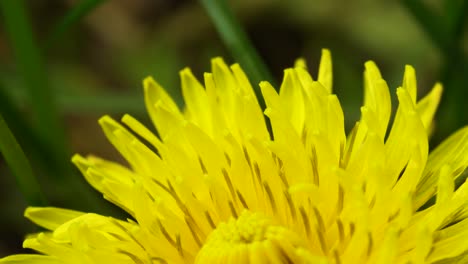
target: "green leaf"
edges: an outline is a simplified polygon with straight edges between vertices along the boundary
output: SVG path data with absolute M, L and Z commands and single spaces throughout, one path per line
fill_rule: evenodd
M 34 41 L 32 30 L 25 11 L 23 0 L 16 0 L 14 1 L 0 1 L 0 5 L 5 23 L 5 28 L 9 36 L 15 55 L 17 62 L 16 64 L 26 86 L 30 100 L 33 116 L 34 125 L 37 129 L 38 136 L 44 141 L 58 159 L 59 157 L 65 161 L 69 155 L 65 143 L 65 134 L 64 129 L 60 121 L 53 92 L 52 92 L 48 83 L 47 76 L 42 60 L 40 52 Z
M 435 45 L 443 52 L 446 50 L 449 44 L 449 38 L 447 28 L 447 22 L 444 17 L 436 15 L 437 14 L 426 5 L 426 4 L 419 0 L 402 0 L 403 3 L 408 10 L 415 18 L 421 25 L 422 28 Z
M 0 150 L 7 164 L 15 177 L 20 189 L 30 205 L 42 206 L 46 205 L 46 200 L 41 192 L 39 184 L 37 181 L 29 162 L 22 149 L 11 132 L 2 115 L 0 115 Z
M 200 0 L 201 3 L 210 17 L 223 41 L 232 54 L 235 60 L 237 60 L 246 72 L 255 85 L 254 87 L 258 89 L 258 84 L 262 81 L 269 81 L 274 87 L 275 85 L 274 79 L 250 41 L 244 30 L 225 0 Z
M 59 23 L 57 23 L 55 27 L 49 37 L 48 36 L 46 47 L 50 48 L 53 44 L 63 36 L 73 25 L 79 21 L 97 7 L 106 0 L 83 0 L 74 6 L 63 18 Z

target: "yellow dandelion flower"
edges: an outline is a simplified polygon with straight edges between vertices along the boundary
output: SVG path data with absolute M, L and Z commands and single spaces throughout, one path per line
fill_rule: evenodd
M 302 60 L 286 72 L 278 94 L 268 82 L 259 83 L 267 106 L 265 113 L 271 124 L 271 136 L 253 89 L 239 65 L 227 66 L 219 57 L 212 60 L 212 73 L 204 74 L 204 87 L 187 68 L 180 73 L 186 107 L 182 112 L 160 85 L 150 78 L 144 80 L 146 107 L 158 132 L 158 136 L 129 115 L 122 117 L 122 124 L 105 115 L 99 122 L 108 138 L 129 163 L 129 167 L 95 157 L 74 156 L 73 160 L 90 184 L 103 194 L 104 198 L 119 206 L 131 215 L 133 219 L 121 220 L 96 214 L 56 208 L 27 208 L 25 216 L 48 231 L 27 236 L 23 245 L 43 254 L 16 255 L 3 258 L 0 263 L 320 263 L 468 263 L 468 183 L 455 188 L 454 181 L 462 175 L 468 164 L 468 127 L 459 130 L 429 154 L 428 137 L 433 126 L 432 120 L 443 89 L 438 83 L 426 97 L 417 100 L 415 70 L 410 66 L 406 67 L 402 85 L 396 92 L 400 103 L 390 129 L 391 104 L 389 90 L 376 65 L 372 61 L 365 63 L 365 95 L 361 118 L 349 135 L 345 136 L 343 112 L 338 99 L 332 92 L 332 63 L 329 51 L 323 50 L 317 81 L 309 75 Z M 435 196 L 435 204 L 426 203 Z

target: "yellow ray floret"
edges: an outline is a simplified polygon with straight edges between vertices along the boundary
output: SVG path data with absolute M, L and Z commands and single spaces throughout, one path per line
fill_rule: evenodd
M 0 259 L 3 263 L 223 263 L 467 263 L 468 252 L 468 183 L 456 188 L 454 181 L 463 176 L 468 164 L 468 127 L 462 128 L 429 154 L 428 137 L 434 127 L 433 118 L 443 89 L 439 83 L 422 99 L 418 100 L 415 70 L 406 65 L 402 86 L 396 89 L 398 104 L 392 124 L 390 91 L 376 64 L 370 61 L 365 64 L 364 79 L 364 104 L 361 109 L 361 118 L 349 134 L 345 134 L 344 115 L 337 96 L 332 93 L 332 64 L 330 52 L 324 49 L 316 80 L 309 74 L 304 60 L 297 60 L 294 68 L 286 69 L 279 92 L 266 81 L 259 84 L 267 108 L 262 111 L 252 86 L 238 63 L 228 67 L 220 57 L 212 60 L 212 73 L 206 73 L 202 84 L 187 68 L 180 72 L 185 108 L 181 110 L 160 85 L 149 76 L 143 81 L 146 108 L 157 130 L 158 136 L 131 116 L 125 114 L 120 123 L 108 116 L 101 118 L 99 123 L 108 139 L 128 162 L 129 167 L 95 157 L 75 155 L 72 160 L 90 184 L 107 199 L 127 212 L 132 219 L 122 220 L 100 215 L 56 208 L 27 208 L 25 217 L 47 230 L 27 237 L 23 245 L 40 253 L 15 255 Z

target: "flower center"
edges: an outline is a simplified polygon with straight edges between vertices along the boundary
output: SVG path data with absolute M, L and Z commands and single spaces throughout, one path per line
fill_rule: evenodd
M 206 241 L 196 257 L 195 263 L 278 263 L 278 259 L 282 263 L 301 263 L 310 254 L 306 248 L 306 242 L 301 239 L 296 233 L 280 225 L 275 224 L 272 220 L 261 213 L 255 213 L 248 211 L 243 211 L 237 219 L 232 218 L 227 222 L 221 223 L 208 237 Z

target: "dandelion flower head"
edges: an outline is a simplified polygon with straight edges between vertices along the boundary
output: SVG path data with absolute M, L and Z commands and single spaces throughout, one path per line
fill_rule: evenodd
M 398 106 L 392 123 L 390 90 L 373 61 L 365 62 L 364 81 L 364 103 L 361 109 L 361 117 L 349 134 L 345 134 L 343 112 L 338 99 L 332 92 L 332 65 L 330 51 L 323 50 L 318 75 L 315 79 L 308 73 L 304 61 L 298 60 L 294 68 L 286 69 L 279 93 L 267 82 L 260 83 L 261 91 L 267 109 L 263 112 L 252 86 L 239 65 L 228 66 L 219 58 L 212 59 L 212 73 L 205 73 L 202 85 L 187 68 L 180 72 L 185 107 L 182 111 L 159 84 L 151 78 L 144 79 L 145 103 L 158 135 L 127 114 L 118 122 L 106 115 L 98 121 L 107 137 L 128 162 L 127 166 L 92 156 L 75 155 L 72 160 L 81 171 L 87 181 L 107 199 L 127 212 L 132 219 L 118 219 L 97 214 L 50 207 L 43 208 L 29 207 L 24 216 L 47 230 L 27 237 L 22 245 L 40 253 L 14 255 L 1 259 L 0 263 L 72 264 L 85 263 L 372 263 L 468 263 L 468 184 L 464 183 L 456 189 L 454 182 L 463 175 L 468 163 L 468 127 L 463 128 L 451 136 L 429 154 L 428 137 L 433 127 L 433 118 L 443 89 L 439 83 L 422 99 L 417 98 L 415 70 L 410 66 L 406 66 L 402 84 L 397 90 Z

